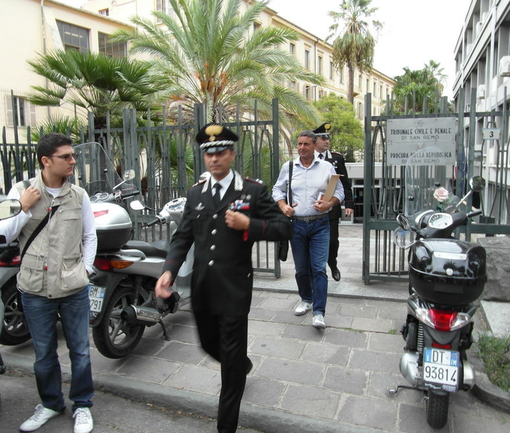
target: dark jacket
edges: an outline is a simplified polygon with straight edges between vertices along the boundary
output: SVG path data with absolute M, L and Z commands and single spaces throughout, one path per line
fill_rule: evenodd
M 326 151 L 324 159 L 329 162 L 334 166 L 336 173 L 340 175 L 340 180 L 343 186 L 345 195 L 344 204 L 346 208 L 354 209 L 354 205 L 352 192 L 351 185 L 348 175 L 346 167 L 344 158 L 340 153 L 336 152 Z M 330 219 L 340 219 L 341 215 L 341 206 L 338 205 L 333 207 L 329 213 Z
M 187 200 L 182 221 L 172 239 L 164 270 L 170 270 L 175 277 L 191 245 L 195 242 L 194 270 L 192 280 L 192 304 L 195 311 L 206 310 L 213 314 L 237 316 L 247 315 L 250 309 L 253 283 L 252 246 L 255 241 L 264 240 L 274 241 L 290 239 L 293 233 L 292 225 L 269 195 L 266 186 L 256 181 L 247 178 L 243 179 L 238 173 L 234 172 L 234 179 L 217 208 L 214 208 L 208 180 L 195 185 L 188 191 Z M 250 226 L 248 231 L 239 231 L 228 228 L 225 222 L 225 211 L 231 206 L 236 206 L 238 211 L 250 216 Z

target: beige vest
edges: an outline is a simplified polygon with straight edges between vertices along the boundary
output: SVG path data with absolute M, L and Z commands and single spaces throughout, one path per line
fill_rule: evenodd
M 81 208 L 84 194 L 83 189 L 65 182 L 58 196 L 54 198 L 47 192 L 40 173 L 34 178 L 30 180 L 31 184 L 41 192 L 41 198 L 30 210 L 33 215 L 23 228 L 19 236 L 20 246 L 20 251 L 23 251 L 29 237 L 46 215 L 51 207 L 59 205 L 57 210 L 29 246 L 23 258 L 20 270 L 17 277 L 18 287 L 21 291 L 50 298 L 58 298 L 68 296 L 78 292 L 88 283 L 88 278 L 82 255 L 82 241 L 83 229 Z M 15 186 L 21 193 L 25 187 L 21 181 Z

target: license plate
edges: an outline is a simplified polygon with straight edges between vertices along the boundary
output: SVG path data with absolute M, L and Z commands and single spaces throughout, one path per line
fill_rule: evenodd
M 97 313 L 101 312 L 104 300 L 105 293 L 106 291 L 106 287 L 101 287 L 89 285 L 89 293 L 90 307 L 90 311 Z
M 460 356 L 459 352 L 433 348 L 425 348 L 423 369 L 424 381 L 431 384 L 440 385 L 443 390 L 451 392 L 457 391 L 459 384 Z

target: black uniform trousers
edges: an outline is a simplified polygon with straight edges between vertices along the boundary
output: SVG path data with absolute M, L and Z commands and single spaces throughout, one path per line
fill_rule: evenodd
M 339 245 L 339 225 L 340 219 L 334 218 L 329 220 L 330 226 L 330 239 L 328 260 L 328 264 L 331 270 L 337 269 L 337 260 Z
M 214 315 L 205 311 L 194 311 L 195 318 L 202 347 L 208 354 L 221 363 L 221 378 L 222 384 L 219 402 L 217 427 L 219 433 L 231 433 L 236 432 L 238 422 L 240 406 L 245 386 L 248 362 L 247 356 L 248 322 L 248 316 Z

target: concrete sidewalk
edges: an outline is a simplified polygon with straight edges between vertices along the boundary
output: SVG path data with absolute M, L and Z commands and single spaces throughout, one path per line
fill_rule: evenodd
M 389 432 L 400 433 L 432 430 L 426 424 L 425 407 L 421 393 L 404 389 L 392 398 L 388 393 L 389 389 L 406 381 L 399 374 L 399 362 L 404 342 L 398 331 L 406 318 L 407 284 L 378 283 L 365 286 L 361 279 L 361 226 L 341 225 L 341 281 L 337 283 L 331 279 L 326 318 L 327 330 L 317 330 L 311 326 L 311 314 L 298 317 L 292 313 L 299 301 L 294 281 L 292 258 L 282 265 L 282 277 L 276 280 L 266 275 L 256 275 L 254 294 L 249 325 L 249 355 L 255 366 L 248 377 L 240 418 L 240 426 L 264 432 L 284 433 L 317 432 Z M 164 341 L 160 326 L 148 327 L 136 351 L 126 358 L 115 360 L 105 358 L 93 347 L 92 354 L 94 377 L 97 389 L 124 397 L 215 418 L 221 382 L 219 364 L 204 354 L 199 346 L 192 313 L 186 308 L 164 319 L 171 341 Z M 510 429 L 509 401 L 506 394 L 498 395 L 483 373 L 477 375 L 480 390 L 478 399 L 473 392 L 453 394 L 450 399 L 450 413 L 448 425 L 444 430 L 453 433 L 487 431 L 502 433 Z M 8 367 L 32 371 L 33 351 L 29 342 L 21 346 L 0 348 Z M 61 341 L 59 353 L 63 364 L 68 362 L 66 345 Z M 476 320 L 475 329 L 482 330 L 487 326 L 480 313 Z M 95 432 L 101 432 L 102 419 L 95 417 Z M 39 399 L 34 395 L 28 397 L 37 405 Z

